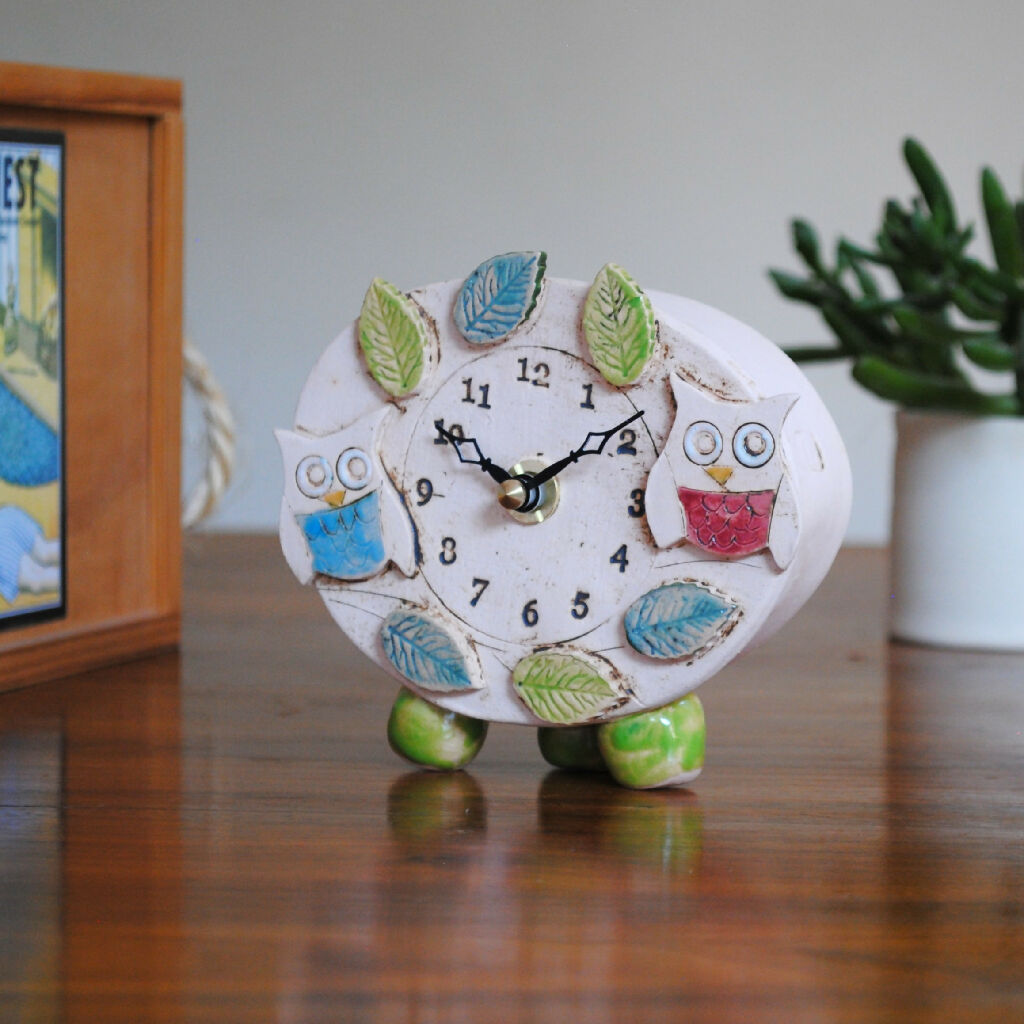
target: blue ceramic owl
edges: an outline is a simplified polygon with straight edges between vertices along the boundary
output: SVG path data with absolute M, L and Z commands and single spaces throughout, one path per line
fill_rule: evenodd
M 415 570 L 415 539 L 411 522 L 378 454 L 377 438 L 391 409 L 381 410 L 357 420 L 342 430 L 321 436 L 282 430 L 276 432 L 284 463 L 285 487 L 281 530 L 300 534 L 304 543 L 290 545 L 289 563 L 297 576 L 306 583 L 318 575 L 345 581 L 365 579 L 380 573 L 392 562 L 408 576 Z

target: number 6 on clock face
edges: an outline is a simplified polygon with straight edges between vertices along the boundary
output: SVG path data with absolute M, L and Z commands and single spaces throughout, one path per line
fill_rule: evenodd
M 358 321 L 327 349 L 302 392 L 294 430 L 278 432 L 285 467 L 281 522 L 282 547 L 298 578 L 317 586 L 330 612 L 361 650 L 423 701 L 474 719 L 557 726 L 600 725 L 667 706 L 693 708 L 690 692 L 751 643 L 778 628 L 818 584 L 839 545 L 849 503 L 849 469 L 837 433 L 813 389 L 775 346 L 722 313 L 674 296 L 645 293 L 621 268 L 608 263 L 591 284 L 547 278 L 543 253 L 511 253 L 485 262 L 466 278 L 404 293 L 378 278 L 370 286 Z M 700 769 L 691 763 L 669 773 L 677 783 Z

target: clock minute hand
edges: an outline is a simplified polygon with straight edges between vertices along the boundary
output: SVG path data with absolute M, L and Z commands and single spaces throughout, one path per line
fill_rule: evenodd
M 482 471 L 488 473 L 499 485 L 512 478 L 509 473 L 484 456 L 475 438 L 464 438 L 453 434 L 438 423 L 436 423 L 437 430 L 455 449 L 460 462 L 469 465 L 479 465 Z M 467 450 L 465 454 L 463 448 Z
M 576 462 L 581 456 L 601 453 L 612 435 L 621 430 L 630 423 L 644 415 L 644 411 L 640 410 L 618 424 L 604 431 L 596 432 L 590 431 L 582 444 L 568 455 L 530 477 L 529 484 L 531 488 L 536 488 L 554 477 L 569 465 Z M 591 447 L 592 439 L 601 438 L 596 447 Z

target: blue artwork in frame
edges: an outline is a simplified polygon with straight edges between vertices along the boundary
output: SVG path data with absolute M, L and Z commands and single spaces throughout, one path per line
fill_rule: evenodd
M 65 147 L 63 134 L 0 128 L 0 630 L 64 615 L 67 589 L 66 552 L 64 334 L 64 207 Z

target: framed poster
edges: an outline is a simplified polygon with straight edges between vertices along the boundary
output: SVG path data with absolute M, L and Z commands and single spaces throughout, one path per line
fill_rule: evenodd
M 0 630 L 64 615 L 66 593 L 64 451 L 64 176 L 65 154 L 63 133 L 6 128 L 0 124 L 0 379 Z
M 0 61 L 0 229 L 7 240 L 0 244 L 0 502 L 7 524 L 0 523 L 0 563 L 17 567 L 10 599 L 0 589 L 0 691 L 75 673 L 178 645 L 181 629 L 181 523 L 180 492 L 182 341 L 183 92 L 178 80 Z

